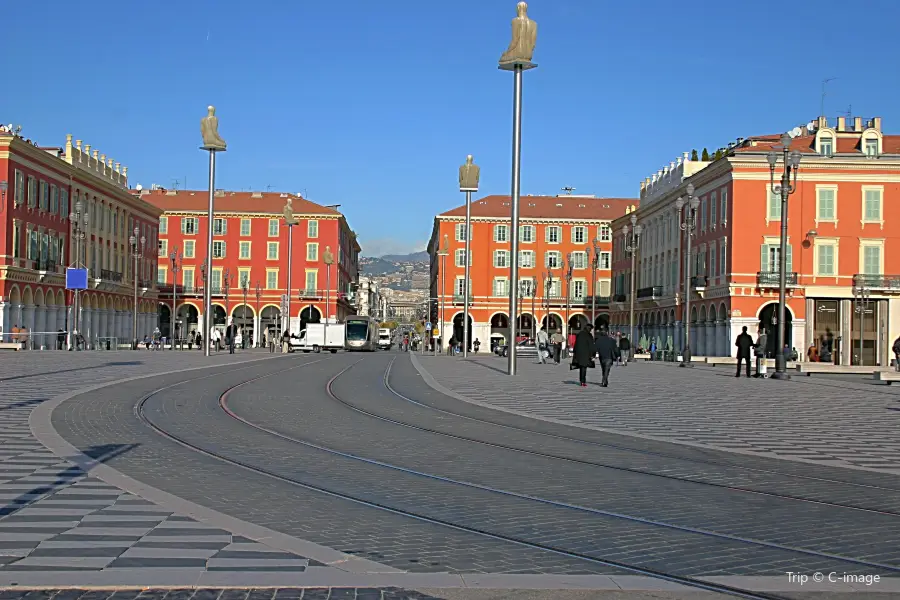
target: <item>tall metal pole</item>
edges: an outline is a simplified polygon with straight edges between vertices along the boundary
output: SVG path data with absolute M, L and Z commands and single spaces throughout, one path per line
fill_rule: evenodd
M 510 282 L 514 283 L 518 281 L 519 225 L 519 215 L 521 159 L 522 101 L 523 75 L 523 64 L 515 64 L 514 69 L 513 128 L 512 170 L 511 225 L 511 255 Z M 508 375 L 512 376 L 516 375 L 516 336 L 518 289 L 518 285 L 511 285 L 510 294 L 510 328 L 508 360 Z
M 286 302 L 286 316 L 285 321 L 286 327 L 285 331 L 290 335 L 291 329 L 291 319 L 292 315 L 291 311 L 292 289 L 292 264 L 293 252 L 292 248 L 293 244 L 293 238 L 292 229 L 295 223 L 291 222 L 288 222 L 288 268 L 287 279 Z M 312 317 L 312 313 L 310 311 L 310 318 Z
M 636 275 L 635 271 L 636 267 L 636 248 L 632 248 L 631 255 L 630 291 L 629 298 L 630 307 L 629 310 L 629 340 L 631 344 L 635 344 L 634 334 L 635 324 L 635 293 Z
M 440 322 L 439 333 L 439 339 L 442 346 L 444 342 L 444 327 L 445 305 L 445 255 L 441 254 L 441 290 L 440 309 L 441 313 L 439 318 Z M 435 357 L 437 354 L 437 342 L 435 345 Z M 465 260 L 469 260 L 467 256 Z
M 531 319 L 532 323 L 531 332 L 531 338 L 533 341 L 536 340 L 536 325 L 535 302 L 536 290 L 537 282 L 536 277 L 532 276 L 531 281 L 531 288 L 530 292 L 531 298 L 531 312 L 532 310 Z
M 591 292 L 592 296 L 591 315 L 592 313 L 591 322 L 591 326 L 596 328 L 596 273 L 598 264 L 598 256 L 596 246 L 595 247 L 594 255 L 592 261 L 592 281 Z
M 471 226 L 471 205 L 472 191 L 466 191 L 466 212 L 465 261 L 464 278 L 464 320 L 463 329 L 464 333 L 463 338 L 463 357 L 467 359 L 470 332 L 469 327 L 470 268 L 470 248 Z
M 132 335 L 133 341 L 132 350 L 137 350 L 138 344 L 137 322 L 138 300 L 138 258 L 137 249 L 134 247 L 134 263 L 133 272 L 134 286 L 133 309 L 133 318 L 132 322 L 133 328 Z
M 690 303 L 691 297 L 690 290 L 691 268 L 691 243 L 695 225 L 695 213 L 700 201 L 694 195 L 695 187 L 689 183 L 686 189 L 687 195 L 687 202 L 679 197 L 676 202 L 679 220 L 679 228 L 684 231 L 687 238 L 686 242 L 684 278 L 684 310 L 682 317 L 685 330 L 685 342 L 682 354 L 682 360 L 679 367 L 692 368 L 690 345 Z
M 206 357 L 210 357 L 210 337 L 212 329 L 212 317 L 211 292 L 213 249 L 213 230 L 214 210 L 215 176 L 216 150 L 209 149 L 209 180 L 207 234 L 207 247 L 206 270 L 210 279 L 204 287 L 204 320 L 201 340 L 205 340 L 205 346 L 204 353 Z

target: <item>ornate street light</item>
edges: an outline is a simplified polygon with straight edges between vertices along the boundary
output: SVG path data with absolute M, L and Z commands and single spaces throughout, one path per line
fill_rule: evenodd
M 285 331 L 290 335 L 291 317 L 292 273 L 293 245 L 293 237 L 292 228 L 299 222 L 294 216 L 292 205 L 292 198 L 288 197 L 286 204 L 283 210 L 283 215 L 285 223 L 288 228 L 288 251 L 287 284 L 286 302 L 283 302 L 283 321 L 286 327 Z
M 446 258 L 449 253 L 449 242 L 448 235 L 445 233 L 442 245 L 438 252 L 440 259 L 441 288 L 440 291 L 440 314 L 438 320 L 440 324 L 439 331 L 439 338 L 441 345 L 443 345 L 445 324 L 444 325 L 445 307 L 445 280 Z M 437 356 L 437 341 L 434 342 L 434 355 Z M 465 259 L 468 264 L 469 258 L 467 254 Z
M 261 318 L 260 307 L 261 289 L 259 281 L 257 280 L 255 287 L 256 309 L 257 319 L 259 326 L 260 331 L 256 332 L 254 338 L 254 342 L 256 347 L 260 347 L 260 342 L 262 335 L 262 323 Z
M 323 261 L 326 266 L 326 294 L 325 317 L 325 324 L 324 328 L 325 334 L 325 342 L 328 343 L 328 328 L 330 308 L 330 285 L 331 269 L 334 262 L 334 256 L 330 249 L 330 246 L 327 246 L 323 255 Z M 310 313 L 310 318 L 312 317 L 312 313 Z
M 183 257 L 176 246 L 173 249 L 169 257 L 172 265 L 173 279 L 173 315 L 172 338 L 171 349 L 175 350 L 175 341 L 177 337 L 178 307 L 177 302 L 177 275 L 180 270 Z
M 137 326 L 138 320 L 137 316 L 138 312 L 138 280 L 139 260 L 143 258 L 146 245 L 146 238 L 142 235 L 138 241 L 137 237 L 140 232 L 140 228 L 134 227 L 133 234 L 129 238 L 131 252 L 133 259 L 133 273 L 134 285 L 133 308 L 133 327 L 132 336 L 133 338 L 132 349 L 137 351 L 138 345 L 138 335 Z
M 591 292 L 592 296 L 591 319 L 591 323 L 592 327 L 596 327 L 596 289 L 597 271 L 599 267 L 600 247 L 600 240 L 596 236 L 593 241 L 593 252 L 594 252 L 591 263 L 592 269 L 592 283 Z M 586 250 L 586 254 L 590 256 L 590 246 Z
M 242 321 L 242 346 L 245 350 L 247 347 L 246 319 L 247 299 L 248 290 L 249 286 L 248 275 L 245 273 L 241 274 L 240 286 L 243 292 Z
M 625 242 L 624 250 L 631 255 L 630 291 L 629 298 L 630 303 L 629 314 L 630 329 L 629 334 L 629 340 L 631 344 L 635 344 L 635 296 L 636 274 L 636 257 L 639 247 L 643 226 L 637 223 L 637 216 L 633 212 L 630 219 L 632 225 L 629 236 L 629 226 L 624 224 L 622 231 Z
M 470 263 L 468 259 L 470 252 L 471 224 L 471 205 L 472 193 L 477 191 L 480 177 L 480 167 L 474 164 L 472 155 L 468 155 L 465 164 L 459 168 L 459 181 L 460 191 L 466 194 L 465 248 L 466 260 L 464 274 L 464 309 L 463 340 L 463 357 L 466 358 L 468 354 L 468 349 L 471 333 L 469 325 L 469 299 L 471 294 L 470 285 Z M 517 279 L 511 279 L 514 283 Z
M 201 131 L 203 143 L 201 149 L 209 152 L 209 171 L 207 239 L 207 247 L 206 270 L 212 273 L 213 243 L 214 209 L 216 153 L 226 151 L 227 144 L 218 132 L 218 119 L 215 115 L 215 106 L 209 105 L 207 111 L 207 116 L 201 119 Z M 211 286 L 207 285 L 204 291 L 204 318 L 207 331 L 204 337 L 212 330 L 212 322 L 211 315 L 212 309 Z M 207 342 L 205 349 L 205 356 L 210 357 L 210 347 Z
M 859 351 L 857 364 L 861 366 L 864 364 L 863 359 L 863 349 L 865 324 L 864 323 L 865 313 L 868 307 L 871 292 L 865 285 L 865 281 L 861 279 L 853 289 L 853 293 L 855 300 L 855 309 L 859 316 Z
M 566 291 L 566 323 L 564 329 L 566 333 L 566 344 L 568 348 L 568 340 L 570 332 L 570 299 L 571 283 L 573 276 L 573 258 L 572 253 L 567 253 L 566 259 L 567 267 L 565 274 L 565 278 L 567 286 Z
M 776 359 L 776 371 L 770 376 L 774 379 L 790 379 L 786 371 L 786 359 L 784 354 L 785 338 L 785 319 L 786 305 L 787 265 L 786 261 L 788 214 L 788 197 L 796 191 L 797 174 L 801 160 L 801 154 L 797 151 L 789 151 L 792 139 L 788 133 L 784 133 L 781 137 L 783 160 L 783 168 L 780 185 L 776 186 L 775 181 L 775 169 L 778 159 L 778 154 L 774 151 L 767 153 L 767 159 L 770 169 L 770 188 L 773 194 L 781 194 L 781 218 L 779 264 L 779 291 Z
M 686 235 L 684 294 L 684 311 L 682 317 L 685 334 L 685 342 L 680 367 L 692 367 L 690 345 L 690 311 L 691 289 L 690 285 L 691 279 L 691 241 L 697 226 L 696 215 L 700 202 L 699 198 L 694 196 L 695 187 L 689 183 L 686 189 L 687 201 L 680 197 L 676 201 L 676 208 L 678 212 L 679 227 Z
M 84 211 L 84 206 L 80 198 L 74 203 L 74 212 L 70 212 L 69 219 L 72 226 L 72 236 L 75 241 L 75 259 L 72 264 L 74 268 L 85 268 L 82 261 L 84 242 L 89 220 L 88 211 Z M 80 289 L 74 289 L 73 322 L 72 330 L 69 337 L 69 347 L 77 349 L 77 336 L 79 332 L 81 311 L 80 302 Z M 18 320 L 21 321 L 21 313 Z

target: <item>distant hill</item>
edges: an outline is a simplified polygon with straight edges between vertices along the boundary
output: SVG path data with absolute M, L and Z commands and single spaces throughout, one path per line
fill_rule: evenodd
M 399 267 L 396 263 L 380 258 L 362 258 L 360 261 L 360 269 L 364 275 L 384 275 L 394 273 L 398 271 Z
M 386 255 L 379 258 L 385 261 L 398 263 L 419 262 L 417 263 L 425 262 L 429 262 L 429 255 L 425 250 L 403 255 Z

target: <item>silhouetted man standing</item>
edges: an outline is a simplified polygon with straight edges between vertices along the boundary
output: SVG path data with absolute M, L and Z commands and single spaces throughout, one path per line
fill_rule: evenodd
M 742 359 L 746 364 L 746 377 L 751 377 L 750 353 L 754 343 L 751 336 L 747 332 L 748 327 L 744 326 L 741 334 L 739 334 L 735 342 L 735 346 L 737 347 L 737 371 L 735 377 L 740 377 L 741 373 L 741 365 Z
M 601 327 L 600 334 L 596 339 L 596 350 L 601 364 L 602 376 L 601 387 L 608 387 L 608 376 L 614 361 L 616 360 L 619 354 L 619 349 L 615 340 L 609 336 L 607 330 Z

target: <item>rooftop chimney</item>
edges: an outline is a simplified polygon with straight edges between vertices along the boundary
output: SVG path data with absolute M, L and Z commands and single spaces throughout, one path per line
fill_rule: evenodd
M 837 118 L 837 131 L 840 132 L 845 132 L 846 130 L 846 117 L 841 116 Z
M 854 128 L 854 132 L 861 132 L 862 130 L 862 118 L 860 117 L 854 117 L 854 122 L 853 126 Z

